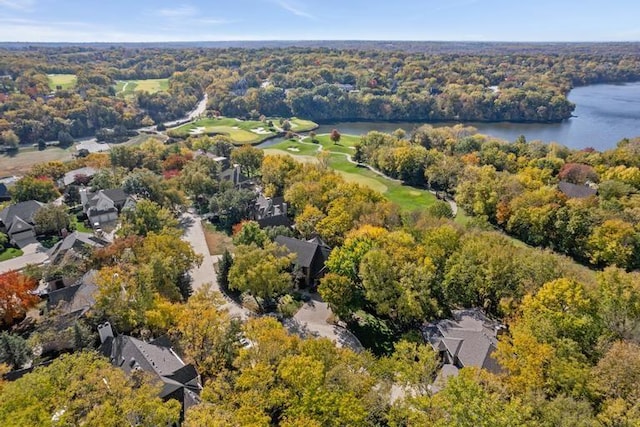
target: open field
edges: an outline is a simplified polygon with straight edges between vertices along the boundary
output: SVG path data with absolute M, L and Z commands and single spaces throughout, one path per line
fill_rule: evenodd
M 343 135 L 339 143 L 335 144 L 330 140 L 329 135 L 317 135 L 318 144 L 311 143 L 308 137 L 301 142 L 294 140 L 287 140 L 270 147 L 264 153 L 285 153 L 295 158 L 303 158 L 307 159 L 317 157 L 319 153 L 318 149 L 321 145 L 323 150 L 330 153 L 329 162 L 330 167 L 337 171 L 349 182 L 355 182 L 368 187 L 381 193 L 391 201 L 397 204 L 404 210 L 409 211 L 426 208 L 435 202 L 435 196 L 426 190 L 412 187 L 379 175 L 365 167 L 359 166 L 349 161 L 347 156 L 354 152 L 353 146 L 361 139 L 357 136 Z
M 51 90 L 57 90 L 58 86 L 63 90 L 69 89 L 76 85 L 77 79 L 76 75 L 72 74 L 49 74 L 48 77 L 49 82 L 49 86 Z
M 0 155 L 0 176 L 11 175 L 21 175 L 28 171 L 34 164 L 52 161 L 68 161 L 72 159 L 72 155 L 77 151 L 74 146 L 64 149 L 56 147 L 49 147 L 45 150 L 40 151 L 35 147 L 23 147 L 16 153 L 6 154 Z
M 168 79 L 147 79 L 145 80 L 134 80 L 118 81 L 116 85 L 116 94 L 119 96 L 128 96 L 132 95 L 136 92 L 143 91 L 151 93 L 155 93 L 168 90 L 169 84 Z
M 273 123 L 274 127 L 268 127 L 267 123 L 260 121 L 242 120 L 230 118 L 205 118 L 179 127 L 168 132 L 170 136 L 185 138 L 192 135 L 225 135 L 231 138 L 234 143 L 239 145 L 250 144 L 257 144 L 262 142 L 277 135 L 280 130 L 279 125 L 279 119 L 270 119 Z M 290 121 L 292 125 L 292 131 L 298 131 L 303 132 L 313 129 L 318 126 L 314 122 L 293 118 Z

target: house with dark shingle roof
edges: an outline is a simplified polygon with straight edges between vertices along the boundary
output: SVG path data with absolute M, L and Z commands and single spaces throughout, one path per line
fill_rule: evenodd
M 0 183 L 0 202 L 2 202 L 11 200 L 11 195 L 8 190 L 8 189 L 4 183 Z
M 69 234 L 63 239 L 54 245 L 49 251 L 49 262 L 56 265 L 66 259 L 72 258 L 76 259 L 81 258 L 86 258 L 93 249 L 98 248 L 102 248 L 108 245 L 107 241 L 89 233 L 75 231 Z
M 465 309 L 463 310 L 453 310 L 453 319 L 447 319 L 426 325 L 423 329 L 423 334 L 425 338 L 440 355 L 449 372 L 455 368 L 472 367 L 482 368 L 494 373 L 498 373 L 502 370 L 492 355 L 497 347 L 498 337 L 505 329 L 503 325 L 487 317 L 481 309 Z
M 66 287 L 50 292 L 46 294 L 47 304 L 47 308 L 50 312 L 56 310 L 58 315 L 68 316 L 76 319 L 82 316 L 95 305 L 95 296 L 98 290 L 97 281 L 96 283 L 97 274 L 97 270 L 91 270 L 82 276 L 74 285 Z
M 98 171 L 98 170 L 92 167 L 84 167 L 78 169 L 72 170 L 66 173 L 62 178 L 58 180 L 58 185 L 61 187 L 66 187 L 70 185 L 77 184 L 78 177 L 82 176 L 90 178 L 94 176 Z
M 80 197 L 84 212 L 87 216 L 92 227 L 99 227 L 105 224 L 111 223 L 117 220 L 120 212 L 126 206 L 133 206 L 136 202 L 121 188 L 101 190 L 94 193 L 87 189 L 80 190 Z
M 560 181 L 558 184 L 558 189 L 565 195 L 569 198 L 586 198 L 597 195 L 597 189 L 592 187 L 588 185 L 579 185 L 575 184 L 565 181 Z
M 8 235 L 12 243 L 15 243 L 35 238 L 36 234 L 33 216 L 45 205 L 37 201 L 31 200 L 11 205 L 0 211 L 0 225 L 5 233 Z
M 98 327 L 101 343 L 99 351 L 108 358 L 113 365 L 122 369 L 128 374 L 140 370 L 152 374 L 162 386 L 160 397 L 165 400 L 172 399 L 178 400 L 182 405 L 182 415 L 188 408 L 200 402 L 199 394 L 202 389 L 200 377 L 194 366 L 185 364 L 183 360 L 176 354 L 168 340 L 161 338 L 150 342 L 146 342 L 129 336 L 121 335 L 114 336 L 110 323 L 105 323 Z
M 294 265 L 300 268 L 304 277 L 304 282 L 307 287 L 313 285 L 325 274 L 325 263 L 330 255 L 331 250 L 321 239 L 316 238 L 306 241 L 284 236 L 276 236 L 275 243 L 285 247 L 290 253 L 295 254 Z

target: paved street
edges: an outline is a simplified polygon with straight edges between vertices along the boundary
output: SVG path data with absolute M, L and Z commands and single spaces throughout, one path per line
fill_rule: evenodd
M 34 239 L 34 240 L 27 243 L 22 249 L 24 253 L 22 256 L 5 261 L 0 262 L 0 274 L 13 270 L 20 270 L 29 264 L 41 264 L 48 258 L 47 249 L 42 246 Z
M 214 267 L 220 257 L 210 256 L 206 241 L 200 217 L 187 213 L 180 219 L 185 227 L 185 232 L 183 239 L 191 244 L 195 252 L 203 256 L 203 261 L 200 267 L 196 268 L 191 271 L 193 292 L 196 291 L 206 284 L 210 283 L 213 289 L 220 292 Z M 248 317 L 250 312 L 228 298 L 223 308 L 228 310 L 230 314 L 244 319 Z

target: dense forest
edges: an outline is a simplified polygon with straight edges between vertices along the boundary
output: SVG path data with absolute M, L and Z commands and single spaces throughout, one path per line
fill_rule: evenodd
M 525 141 L 502 143 L 460 126 L 435 129 L 425 125 L 410 135 L 371 133 L 362 137 L 354 153 L 362 161 L 415 185 L 427 185 L 453 196 L 474 217 L 465 224 L 452 221 L 449 205 L 442 200 L 421 211 L 406 211 L 373 189 L 348 181 L 325 162 L 298 163 L 289 155 L 268 155 L 251 146 L 235 148 L 226 137 L 193 136 L 169 145 L 152 138 L 137 146 L 116 146 L 107 154 L 93 154 L 66 164 L 54 162 L 37 165 L 11 189 L 15 202 L 34 198 L 47 203 L 60 195 L 53 182 L 71 169 L 90 166 L 98 170 L 94 177 L 80 180 L 96 190 L 120 187 L 139 200 L 134 210 L 124 212 L 114 242 L 83 257 L 0 275 L 6 309 L 2 327 L 12 332 L 0 334 L 2 370 L 51 361 L 14 382 L 0 382 L 0 420 L 9 425 L 43 424 L 64 401 L 64 420 L 74 424 L 102 419 L 110 426 L 135 418 L 143 425 L 175 423 L 179 416 L 175 402 L 156 399 L 157 385 L 141 375 L 128 377 L 94 353 L 96 325 L 108 319 L 118 331 L 146 340 L 165 335 L 203 377 L 202 402 L 185 413 L 184 425 L 379 426 L 459 425 L 464 426 L 634 426 L 640 419 L 638 402 L 640 299 L 640 281 L 637 270 L 637 141 L 622 141 L 617 148 L 603 153 Z M 274 242 L 277 236 L 319 237 L 333 247 L 317 290 L 339 324 L 345 325 L 359 338 L 366 351 L 335 347 L 329 340 L 293 336 L 277 319 L 290 318 L 302 305 L 298 271 L 291 267 L 292 256 Z M 478 308 L 509 326 L 492 355 L 500 366 L 498 373 L 467 367 L 445 382 L 438 381 L 441 361 L 421 334 L 425 323 L 448 317 L 459 308 Z M 206 285 L 193 294 L 187 272 L 203 260 L 180 236 L 182 212 L 189 206 L 205 214 L 219 230 L 232 231 L 234 247 L 218 261 L 217 283 L 226 300 Z M 20 322 L 28 310 L 39 303 L 28 291 L 39 280 L 71 275 L 80 276 L 90 268 L 96 271 L 95 306 L 83 317 L 70 322 L 51 311 L 30 322 Z M 250 220 L 257 196 L 253 190 L 236 188 L 222 178 L 220 164 L 214 160 L 221 155 L 229 157 L 270 196 L 284 196 L 295 228 L 264 227 Z M 598 192 L 585 198 L 569 198 L 558 190 L 558 182 L 597 185 Z M 222 307 L 234 304 L 257 318 L 242 322 Z M 524 245 L 491 227 L 496 226 L 542 249 Z M 71 207 L 78 194 L 72 189 L 60 188 Z M 71 215 L 62 208 L 63 225 L 72 227 Z M 590 267 L 555 252 L 567 253 Z M 101 386 L 101 378 L 108 378 L 109 388 Z
M 91 135 L 104 128 L 133 129 L 179 118 L 192 109 L 205 92 L 209 94 L 209 110 L 232 117 L 302 117 L 317 121 L 335 120 L 478 121 L 552 122 L 569 118 L 574 107 L 565 97 L 572 87 L 591 83 L 636 81 L 640 78 L 640 66 L 633 44 L 593 45 L 532 45 L 515 53 L 509 45 L 477 45 L 477 54 L 468 46 L 446 48 L 436 44 L 429 49 L 385 50 L 376 45 L 355 49 L 335 49 L 316 47 L 241 49 L 98 47 L 76 46 L 54 47 L 32 47 L 0 50 L 0 132 L 13 132 L 2 137 L 4 141 L 24 143 L 74 138 Z M 128 97 L 116 96 L 116 81 L 168 79 L 168 89 L 153 93 L 139 91 Z M 50 88 L 47 74 L 68 74 L 77 76 L 76 84 L 63 88 Z

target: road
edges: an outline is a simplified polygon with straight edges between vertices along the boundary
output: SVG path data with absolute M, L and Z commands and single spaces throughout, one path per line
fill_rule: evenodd
M 211 284 L 213 290 L 219 292 L 223 295 L 218 285 L 214 264 L 218 262 L 218 257 L 211 256 L 209 252 L 200 218 L 190 213 L 184 213 L 181 219 L 185 232 L 183 236 L 183 240 L 189 242 L 196 253 L 203 256 L 203 261 L 199 267 L 195 268 L 191 271 L 192 283 L 192 287 L 194 292 L 198 290 L 207 284 Z M 245 319 L 250 316 L 250 312 L 231 300 L 225 297 L 226 301 L 222 308 L 227 310 L 231 315 Z
M 187 116 L 181 119 L 169 122 L 163 124 L 168 128 L 174 127 L 180 125 L 187 123 L 196 119 L 203 114 L 206 110 L 208 99 L 208 95 L 205 93 L 203 98 L 196 106 L 194 110 L 187 114 Z
M 37 265 L 41 264 L 48 259 L 47 249 L 42 246 L 35 240 L 33 242 L 21 248 L 24 253 L 22 256 L 5 261 L 0 262 L 0 274 L 13 270 L 21 270 L 29 264 L 33 264 Z
M 362 351 L 363 347 L 357 338 L 344 327 L 328 323 L 327 320 L 333 316 L 331 310 L 326 302 L 322 301 L 319 295 L 315 294 L 310 294 L 311 299 L 303 305 L 301 309 L 296 313 L 292 319 L 285 320 L 284 324 L 290 332 L 296 333 L 303 336 L 314 336 L 327 338 L 335 343 L 339 347 L 346 347 L 358 352 Z

